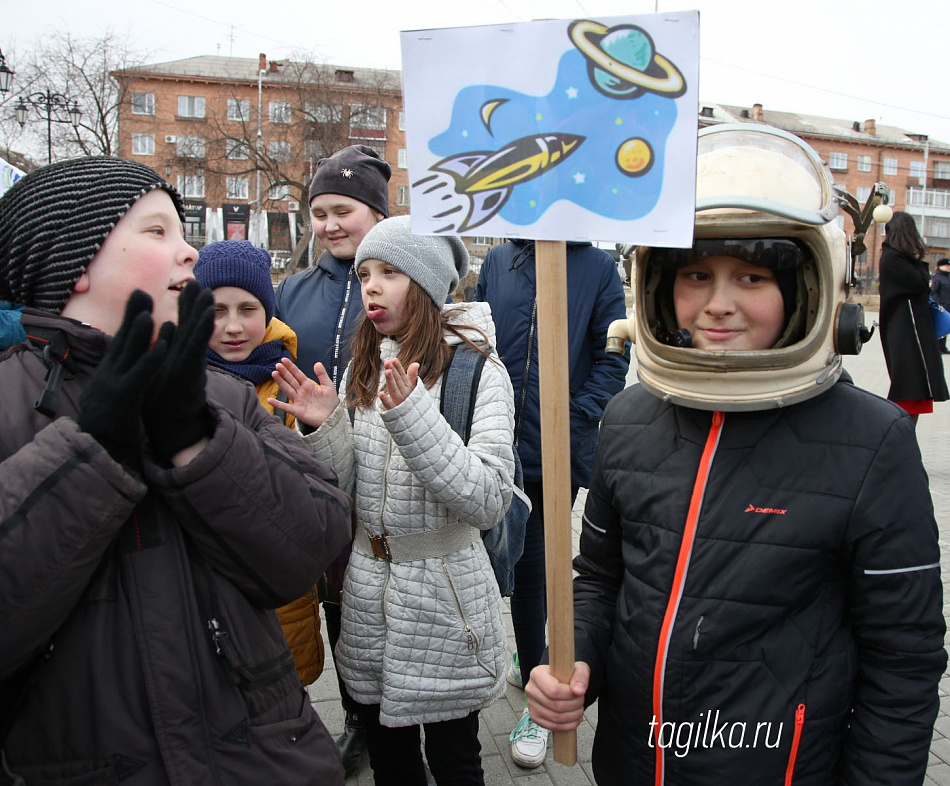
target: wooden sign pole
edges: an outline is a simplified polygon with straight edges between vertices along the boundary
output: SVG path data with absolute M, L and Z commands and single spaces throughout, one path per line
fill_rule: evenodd
M 570 426 L 567 306 L 566 243 L 562 241 L 536 241 L 536 272 L 538 307 L 538 344 L 541 436 L 549 652 L 552 672 L 559 681 L 568 684 L 574 667 L 573 582 L 572 562 Z M 553 733 L 554 761 L 572 767 L 577 761 L 576 731 Z

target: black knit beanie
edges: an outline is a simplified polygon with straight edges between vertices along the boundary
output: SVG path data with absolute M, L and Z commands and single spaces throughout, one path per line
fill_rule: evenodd
M 389 195 L 388 184 L 391 174 L 391 166 L 372 148 L 365 145 L 354 145 L 345 148 L 324 159 L 320 159 L 309 191 L 309 201 L 321 194 L 339 194 L 353 198 L 365 204 L 385 217 L 389 217 Z
M 0 298 L 58 314 L 66 304 L 77 282 L 113 228 L 139 198 L 155 189 L 163 189 L 169 194 L 182 221 L 184 217 L 183 203 L 177 191 L 150 167 L 134 161 L 106 156 L 96 156 L 58 162 L 34 171 L 17 181 L 0 199 Z
M 275 309 L 275 295 L 270 273 L 272 262 L 270 255 L 262 248 L 258 248 L 248 241 L 218 241 L 205 246 L 199 250 L 199 255 L 193 271 L 198 282 L 202 287 L 213 289 L 229 286 L 243 289 L 256 297 L 261 303 L 265 312 L 266 324 L 270 323 Z

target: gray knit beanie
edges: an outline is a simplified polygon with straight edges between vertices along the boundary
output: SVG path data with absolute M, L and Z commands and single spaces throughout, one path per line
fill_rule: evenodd
M 468 272 L 469 256 L 461 238 L 449 235 L 415 235 L 410 232 L 410 216 L 400 216 L 381 221 L 370 230 L 359 245 L 355 260 L 356 269 L 365 259 L 378 259 L 402 271 L 423 288 L 440 308 L 446 303 L 448 296 L 457 286 L 461 278 Z
M 254 295 L 262 303 L 268 325 L 273 316 L 275 308 L 275 295 L 270 273 L 272 261 L 267 251 L 256 247 L 248 241 L 218 241 L 205 246 L 199 250 L 199 255 L 193 271 L 198 282 L 203 287 L 213 289 L 230 286 L 240 288 Z
M 107 156 L 97 156 L 58 162 L 34 171 L 17 181 L 0 199 L 0 298 L 59 314 L 71 295 L 74 287 L 113 228 L 139 198 L 155 189 L 163 189 L 170 195 L 180 219 L 184 222 L 183 204 L 179 193 L 152 169 L 138 162 Z
M 309 190 L 310 202 L 316 196 L 324 194 L 339 194 L 353 198 L 365 204 L 385 217 L 389 217 L 389 193 L 388 184 L 391 174 L 391 166 L 372 148 L 365 145 L 354 145 L 342 149 L 331 156 L 318 161 L 316 171 Z

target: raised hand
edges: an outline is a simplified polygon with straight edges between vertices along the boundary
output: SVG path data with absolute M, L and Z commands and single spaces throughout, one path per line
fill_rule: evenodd
M 166 356 L 146 397 L 143 420 L 152 452 L 159 461 L 167 463 L 176 453 L 199 442 L 213 433 L 215 421 L 206 400 L 206 369 L 208 344 L 214 328 L 214 300 L 210 290 L 203 289 L 194 281 L 190 281 L 180 295 L 178 324 Z
M 322 363 L 315 363 L 314 370 L 318 383 L 309 378 L 289 358 L 283 358 L 276 366 L 271 376 L 291 401 L 284 402 L 274 398 L 268 398 L 268 402 L 277 409 L 290 413 L 299 421 L 309 426 L 316 428 L 323 424 L 339 403 L 339 397 Z
M 137 467 L 144 438 L 141 420 L 143 402 L 147 388 L 167 354 L 174 326 L 163 327 L 154 346 L 150 348 L 154 325 L 151 315 L 153 299 L 143 291 L 137 290 L 130 295 L 121 326 L 110 343 L 96 371 L 80 396 L 77 422 L 80 428 L 95 438 L 115 460 L 129 467 Z
M 418 379 L 419 363 L 413 363 L 409 365 L 408 370 L 404 370 L 398 358 L 384 361 L 385 388 L 378 394 L 384 410 L 388 410 L 397 406 L 406 399 L 415 387 Z

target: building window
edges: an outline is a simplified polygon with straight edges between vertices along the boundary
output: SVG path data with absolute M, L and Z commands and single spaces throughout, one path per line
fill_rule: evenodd
M 912 179 L 916 178 L 921 185 L 925 184 L 926 174 L 925 163 L 922 161 L 910 161 L 910 176 Z
M 872 164 L 872 160 L 870 155 L 859 155 L 858 158 L 858 168 L 857 166 L 859 172 L 871 172 Z
M 406 116 L 404 110 L 400 110 L 398 117 L 398 126 L 399 130 L 404 131 L 406 130 Z
M 290 184 L 280 184 L 278 185 L 272 185 L 269 190 L 269 199 L 274 200 L 279 200 L 288 199 L 290 195 Z
M 336 104 L 328 104 L 321 102 L 306 101 L 305 104 L 305 112 L 309 119 L 314 122 L 323 124 L 328 123 L 338 123 L 342 122 L 343 116 L 343 109 L 342 105 Z
M 947 219 L 929 218 L 929 228 L 930 230 L 928 234 L 932 237 L 945 238 L 950 237 L 950 223 Z
M 284 141 L 270 141 L 268 148 L 269 156 L 276 161 L 287 162 L 291 160 L 291 143 Z
M 355 76 L 354 71 L 338 69 L 335 73 L 336 77 L 339 82 L 351 83 L 355 81 Z
M 269 118 L 271 123 L 280 124 L 289 124 L 291 121 L 291 102 L 279 102 L 271 101 L 269 104 Z
M 859 203 L 863 206 L 866 202 L 869 197 L 871 192 L 871 188 L 867 186 L 859 186 L 857 189 L 856 197 Z
M 829 152 L 829 167 L 833 170 L 847 170 L 847 153 L 837 152 Z
M 896 158 L 889 158 L 885 157 L 883 161 L 883 175 L 896 176 L 897 174 L 898 167 Z
M 178 111 L 177 113 L 179 117 L 194 118 L 205 118 L 205 98 L 201 96 L 178 96 Z
M 367 139 L 386 140 L 386 108 L 380 106 L 350 105 L 350 139 Z
M 240 121 L 245 122 L 250 120 L 249 103 L 249 99 L 241 99 L 229 98 L 227 101 L 227 116 L 229 121 Z
M 131 102 L 132 114 L 139 115 L 155 115 L 154 93 L 143 93 L 133 92 Z
M 397 163 L 398 167 L 404 169 L 408 167 L 407 160 L 407 150 L 404 148 L 399 148 L 397 158 L 398 159 Z
M 228 176 L 226 179 L 226 198 L 230 200 L 248 200 L 248 177 L 242 177 Z
M 179 157 L 194 158 L 205 158 L 205 139 L 201 137 L 181 136 L 177 136 L 177 154 Z
M 397 197 L 396 201 L 398 206 L 409 206 L 409 187 L 405 185 L 397 185 Z
M 934 161 L 934 179 L 943 180 L 950 180 L 950 161 Z
M 154 134 L 132 133 L 132 155 L 154 155 Z
M 248 160 L 248 149 L 246 144 L 243 140 L 235 139 L 226 139 L 226 157 L 230 160 Z
M 205 180 L 204 176 L 178 176 L 178 189 L 185 198 L 204 198 L 205 192 Z
M 473 245 L 480 246 L 492 246 L 492 238 L 483 236 L 474 236 L 472 240 Z

